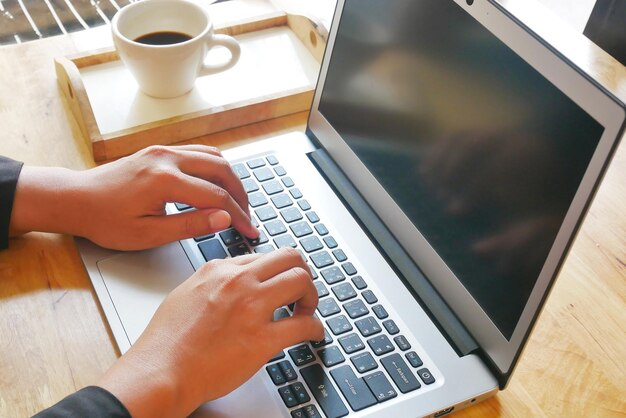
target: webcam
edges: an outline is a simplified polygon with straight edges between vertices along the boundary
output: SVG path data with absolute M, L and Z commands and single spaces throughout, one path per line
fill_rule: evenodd
M 466 0 L 467 5 L 470 6 L 474 3 L 474 0 Z

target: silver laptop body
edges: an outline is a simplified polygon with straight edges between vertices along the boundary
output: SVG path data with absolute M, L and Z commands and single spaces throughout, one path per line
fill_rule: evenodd
M 322 369 L 349 417 L 397 417 L 442 416 L 487 398 L 506 386 L 527 338 L 624 129 L 624 106 L 492 1 L 414 0 L 339 0 L 337 7 L 306 133 L 292 133 L 223 152 L 233 164 L 241 164 L 255 180 L 255 170 L 247 162 L 260 160 L 282 181 L 275 166 L 283 167 L 293 184 L 282 191 L 303 214 L 313 211 L 319 219 L 311 223 L 311 236 L 318 236 L 325 247 L 305 253 L 313 263 L 312 255 L 325 251 L 334 255 L 324 238 L 331 235 L 355 271 L 349 272 L 339 260 L 331 257 L 332 265 L 314 269 L 332 297 L 336 285 L 320 272 L 335 265 L 360 298 L 367 289 L 378 301 L 364 303 L 370 316 L 381 326 L 374 336 L 387 336 L 391 350 L 378 355 L 357 323 L 363 316 L 351 317 L 340 300 L 340 311 L 320 318 L 325 322 L 342 314 L 365 346 L 357 353 L 342 352 L 346 361 Z M 148 251 L 120 253 L 100 248 L 85 240 L 77 239 L 80 252 L 120 351 L 124 353 L 136 340 L 165 296 L 206 261 L 200 246 L 193 238 Z M 303 369 L 322 364 L 319 349 L 306 343 L 315 357 L 299 368 L 289 348 L 267 367 L 289 360 L 296 371 L 295 380 L 276 384 L 265 367 L 245 384 L 224 398 L 204 404 L 193 416 L 232 417 L 288 417 L 314 406 L 320 416 L 345 416 L 325 406 L 318 390 L 304 384 L 309 400 L 287 408 L 280 389 L 305 379 Z M 390 385 L 389 394 L 372 392 L 370 406 L 357 408 L 331 372 L 347 366 L 361 383 L 380 371 Z M 400 369 L 420 385 L 408 391 L 383 361 L 396 355 L 405 363 Z M 375 361 L 375 368 L 361 373 L 351 358 L 367 351 Z M 382 305 L 389 317 L 374 315 L 373 306 Z M 413 351 L 422 363 L 414 367 L 406 355 Z M 356 275 L 364 279 L 367 288 L 357 287 Z M 398 330 L 380 325 L 390 318 Z M 334 346 L 345 335 L 331 333 Z M 275 240 L 261 221 L 271 246 Z M 321 233 L 314 225 L 324 224 L 329 233 Z M 293 187 L 302 193 L 301 199 L 290 193 Z M 298 248 L 303 249 L 299 236 L 295 238 Z M 171 203 L 169 213 L 180 210 Z M 231 249 L 220 240 L 225 253 Z M 310 209 L 299 205 L 304 198 Z

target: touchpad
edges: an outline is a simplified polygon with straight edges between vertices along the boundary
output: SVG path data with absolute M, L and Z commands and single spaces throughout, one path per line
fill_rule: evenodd
M 123 253 L 98 261 L 97 265 L 121 323 L 131 344 L 134 344 L 167 294 L 195 272 L 179 242 L 177 242 L 154 249 L 143 251 Z

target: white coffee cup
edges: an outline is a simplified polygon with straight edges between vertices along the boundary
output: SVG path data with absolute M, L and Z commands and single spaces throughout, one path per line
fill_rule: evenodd
M 112 36 L 119 56 L 136 80 L 141 90 L 151 96 L 159 98 L 170 98 L 182 95 L 191 90 L 197 77 L 217 73 L 228 69 L 236 64 L 240 56 L 240 47 L 236 40 L 229 36 L 214 33 L 212 22 L 206 10 L 197 4 L 184 0 L 144 0 L 127 5 L 117 12 L 112 21 Z M 136 40 L 150 34 L 172 32 L 187 36 L 191 39 L 176 43 L 154 45 L 140 42 Z M 231 54 L 229 61 L 215 64 L 209 64 L 205 62 L 209 50 L 216 46 L 222 46 L 228 49 Z

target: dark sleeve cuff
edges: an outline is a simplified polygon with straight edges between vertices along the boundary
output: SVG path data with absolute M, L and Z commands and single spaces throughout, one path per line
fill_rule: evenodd
M 19 162 L 0 156 L 0 250 L 8 247 L 9 227 L 15 192 L 17 181 L 23 165 L 23 163 Z
M 116 397 L 106 390 L 96 386 L 89 386 L 65 398 L 55 405 L 35 415 L 33 418 L 80 418 L 84 417 L 97 418 L 132 418 L 130 414 L 126 408 Z

